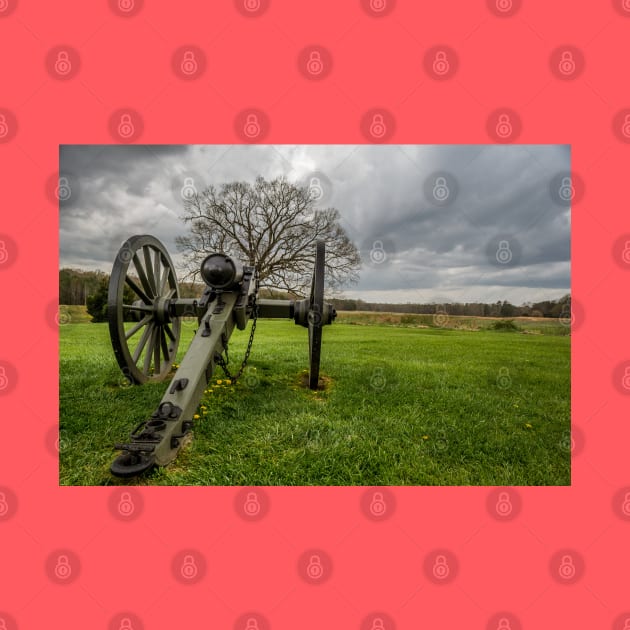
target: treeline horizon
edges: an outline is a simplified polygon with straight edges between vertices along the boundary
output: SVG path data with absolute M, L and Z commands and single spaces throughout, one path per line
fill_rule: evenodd
M 339 311 L 363 311 L 423 314 L 443 313 L 454 316 L 498 317 L 570 317 L 571 307 L 570 292 L 558 299 L 524 303 L 515 305 L 506 300 L 489 303 L 480 302 L 416 303 L 369 302 L 361 299 L 343 298 L 326 299 Z M 59 303 L 63 305 L 86 305 L 88 298 L 97 294 L 102 285 L 109 281 L 109 274 L 101 271 L 87 271 L 63 267 L 59 272 Z M 205 286 L 193 283 L 180 283 L 180 296 L 186 298 L 198 297 Z M 278 299 L 291 299 L 296 296 L 281 292 L 264 289 L 259 290 L 260 298 L 272 297 Z

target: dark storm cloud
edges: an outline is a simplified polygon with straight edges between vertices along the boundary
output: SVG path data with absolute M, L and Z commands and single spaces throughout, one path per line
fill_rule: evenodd
M 554 177 L 570 171 L 570 154 L 568 146 L 416 146 L 330 145 L 218 146 L 64 146 L 60 152 L 60 172 L 69 174 L 78 191 L 71 203 L 63 204 L 60 213 L 61 265 L 108 270 L 122 240 L 135 233 L 153 233 L 175 254 L 174 238 L 187 230 L 180 218 L 183 208 L 180 192 L 186 181 L 198 188 L 235 180 L 252 181 L 258 174 L 268 178 L 282 175 L 306 184 L 314 173 L 327 180 L 326 204 L 340 210 L 343 226 L 359 248 L 364 262 L 360 283 L 347 294 L 365 299 L 406 301 L 440 296 L 455 300 L 511 299 L 518 302 L 562 295 L 570 288 L 570 212 L 549 189 Z M 509 240 L 515 252 L 514 264 L 497 265 L 493 250 L 501 238 Z M 450 188 L 446 203 L 433 196 L 436 176 L 444 176 Z M 382 259 L 373 256 L 375 248 L 382 247 Z

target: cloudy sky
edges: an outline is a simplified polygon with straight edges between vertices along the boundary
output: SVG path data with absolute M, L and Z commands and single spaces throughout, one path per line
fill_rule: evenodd
M 177 265 L 179 259 L 174 238 L 187 232 L 181 218 L 186 187 L 199 191 L 207 185 L 237 180 L 253 181 L 258 174 L 268 178 L 282 176 L 309 186 L 319 206 L 338 208 L 344 228 L 361 253 L 363 264 L 359 283 L 343 293 L 370 301 L 417 302 L 484 301 L 508 300 L 516 304 L 561 296 L 570 290 L 570 147 L 566 145 L 418 145 L 313 145 L 73 146 L 60 147 L 60 266 L 108 271 L 122 242 L 133 234 L 150 233 L 163 241 Z

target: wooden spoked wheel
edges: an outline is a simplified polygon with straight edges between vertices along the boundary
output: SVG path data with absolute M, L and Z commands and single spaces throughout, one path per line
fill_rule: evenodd
M 319 381 L 319 371 L 320 365 L 324 302 L 324 277 L 325 245 L 324 241 L 317 241 L 315 263 L 312 279 L 311 291 L 309 300 L 308 323 L 309 347 L 309 389 L 317 389 Z
M 168 300 L 180 296 L 174 266 L 167 251 L 160 241 L 150 235 L 138 235 L 130 238 L 122 246 L 115 260 L 109 282 L 108 303 L 108 318 L 111 341 L 117 361 L 128 381 L 139 384 L 149 381 L 161 381 L 168 375 L 176 355 L 180 336 L 180 319 L 168 317 Z M 124 301 L 126 287 L 130 288 L 135 299 Z M 133 316 L 134 322 L 125 322 L 129 314 Z

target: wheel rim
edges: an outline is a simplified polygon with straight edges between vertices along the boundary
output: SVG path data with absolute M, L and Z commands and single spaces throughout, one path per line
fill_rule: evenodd
M 309 389 L 317 389 L 319 381 L 319 374 L 323 320 L 324 274 L 325 250 L 325 245 L 324 241 L 317 241 L 316 248 L 315 266 L 312 279 L 311 292 L 309 300 L 308 325 L 309 345 Z
M 166 300 L 180 296 L 173 264 L 167 251 L 160 241 L 149 235 L 133 236 L 123 244 L 116 257 L 110 278 L 108 297 L 108 318 L 111 341 L 118 364 L 129 381 L 136 383 L 163 380 L 169 373 L 177 352 L 180 335 L 180 318 L 170 319 L 166 312 Z M 134 303 L 124 302 L 125 285 L 134 293 Z M 124 321 L 125 313 L 134 313 L 139 321 L 129 323 Z

